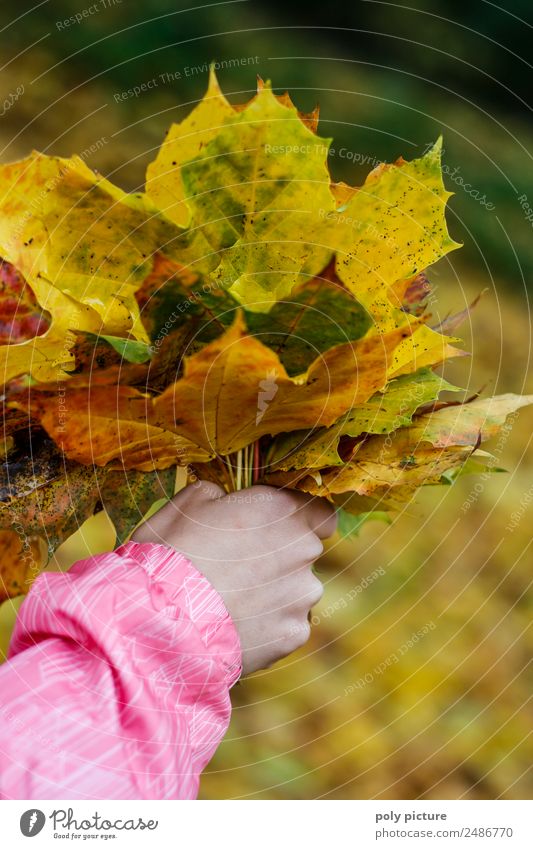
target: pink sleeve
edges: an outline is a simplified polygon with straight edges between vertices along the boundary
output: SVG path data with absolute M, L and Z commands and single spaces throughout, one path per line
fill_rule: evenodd
M 197 797 L 199 776 L 227 729 L 231 711 L 229 690 L 242 672 L 239 637 L 219 594 L 184 556 L 162 545 L 127 543 L 115 551 L 76 563 L 68 573 L 43 573 L 35 582 L 21 608 L 6 663 L 0 666 L 0 799 L 189 799 Z

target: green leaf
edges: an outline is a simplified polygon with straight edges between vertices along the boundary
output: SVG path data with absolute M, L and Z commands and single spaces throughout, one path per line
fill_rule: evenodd
M 115 544 L 119 545 L 126 541 L 135 528 L 145 517 L 155 501 L 160 507 L 173 496 L 176 476 L 176 467 L 152 472 L 99 470 L 99 477 L 102 476 L 101 499 L 105 510 L 114 525 L 117 537 Z
M 181 265 L 158 254 L 154 259 L 154 268 L 137 292 L 136 297 L 141 310 L 142 320 L 152 342 L 158 350 L 166 338 L 176 333 L 182 350 L 189 355 L 222 334 L 231 324 L 239 305 L 229 294 L 206 282 L 206 278 L 185 268 Z
M 423 368 L 412 374 L 403 375 L 390 381 L 382 392 L 375 394 L 367 403 L 356 408 L 348 413 L 333 427 L 338 429 L 340 435 L 356 437 L 364 433 L 373 434 L 387 434 L 410 424 L 417 409 L 425 404 L 437 400 L 441 391 L 463 391 L 460 387 L 454 386 L 430 369 Z
M 342 508 L 337 508 L 338 526 L 338 532 L 343 537 L 358 536 L 362 527 L 367 521 L 372 520 L 382 521 L 390 525 L 393 521 L 392 516 L 388 512 L 376 510 L 361 513 L 356 515 L 348 512 Z
M 293 106 L 276 98 L 267 83 L 243 109 L 228 117 L 215 135 L 210 135 L 200 153 L 179 168 L 166 174 L 167 186 L 174 180 L 183 182 L 185 199 L 191 213 L 190 230 L 176 242 L 170 255 L 191 265 L 194 270 L 210 275 L 212 281 L 253 312 L 267 312 L 275 301 L 288 294 L 297 283 L 320 272 L 331 256 L 331 250 L 324 248 L 321 233 L 331 227 L 325 216 L 335 208 L 327 162 L 329 140 L 318 137 L 307 127 Z
M 289 375 L 293 376 L 304 373 L 315 358 L 336 345 L 362 338 L 372 325 L 372 320 L 367 312 L 336 278 L 332 269 L 325 269 L 321 275 L 299 286 L 287 297 L 275 304 L 268 314 L 248 313 L 247 324 L 250 332 L 278 354 Z
M 152 349 L 149 344 L 132 339 L 88 332 L 77 332 L 73 350 L 77 371 L 86 367 L 92 370 L 101 370 L 112 365 L 121 365 L 124 361 L 135 364 L 142 364 L 151 359 Z
M 441 483 L 451 485 L 460 477 L 470 474 L 478 474 L 488 473 L 493 474 L 502 473 L 506 473 L 509 471 L 502 467 L 494 465 L 496 461 L 496 457 L 492 454 L 478 448 L 473 455 L 467 458 L 465 462 L 458 467 L 445 471 L 441 477 Z
M 131 363 L 141 364 L 150 360 L 152 353 L 151 346 L 143 342 L 131 339 L 125 339 L 120 337 L 105 335 L 99 337 L 108 342 L 123 359 Z

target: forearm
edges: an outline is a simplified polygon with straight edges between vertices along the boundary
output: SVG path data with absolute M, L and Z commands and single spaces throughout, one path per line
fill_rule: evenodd
M 194 798 L 197 794 L 199 775 L 226 731 L 230 715 L 229 689 L 240 674 L 240 648 L 237 633 L 220 596 L 186 558 L 163 546 L 130 543 L 113 553 L 78 562 L 67 574 L 49 573 L 39 576 L 22 607 L 10 649 L 9 661 L 0 668 L 0 756 L 2 761 L 0 791 L 5 798 Z

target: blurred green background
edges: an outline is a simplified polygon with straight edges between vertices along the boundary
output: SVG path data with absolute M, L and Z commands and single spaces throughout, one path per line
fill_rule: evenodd
M 147 5 L 116 1 L 27 3 L 3 0 L 1 85 L 6 99 L 0 127 L 3 162 L 24 156 L 33 148 L 63 155 L 86 152 L 86 162 L 126 189 L 138 188 L 170 122 L 180 120 L 206 89 L 208 62 L 218 61 L 221 86 L 234 103 L 251 97 L 257 74 L 272 81 L 277 92 L 287 89 L 300 109 L 321 105 L 321 135 L 334 138 L 331 168 L 335 177 L 359 184 L 377 161 L 417 157 L 442 132 L 447 187 L 456 193 L 449 205 L 449 231 L 465 246 L 429 272 L 437 300 L 431 305 L 436 319 L 464 307 L 482 288 L 489 288 L 461 334 L 473 358 L 446 366 L 446 377 L 474 392 L 533 392 L 530 364 L 531 324 L 528 295 L 533 274 L 533 213 L 532 124 L 530 118 L 533 16 L 527 0 L 514 0 L 503 9 L 490 2 L 411 2 L 407 5 L 357 0 L 349 4 L 258 2 L 251 0 L 209 4 L 199 8 L 158 0 Z M 531 409 L 516 417 L 507 438 L 487 444 L 510 474 L 483 481 L 464 477 L 452 488 L 431 488 L 389 527 L 370 523 L 356 541 L 332 542 L 319 569 L 326 585 L 310 644 L 283 663 L 242 682 L 233 689 L 234 713 L 229 732 L 203 780 L 203 798 L 529 798 L 533 789 L 531 730 L 531 597 L 527 597 L 531 571 L 532 476 Z M 114 542 L 104 516 L 92 518 L 59 552 L 56 565 L 66 566 L 89 550 L 110 548 Z M 0 607 L 0 634 L 5 649 L 14 608 L 10 602 Z M 127 95 L 134 86 L 145 88 L 137 97 Z

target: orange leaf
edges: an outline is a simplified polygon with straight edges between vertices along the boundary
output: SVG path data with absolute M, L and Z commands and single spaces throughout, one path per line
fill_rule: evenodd
M 184 376 L 153 402 L 152 423 L 180 434 L 211 453 L 226 455 L 247 445 L 264 435 L 331 424 L 350 408 L 365 401 L 386 383 L 387 367 L 396 346 L 413 330 L 408 326 L 381 335 L 373 333 L 355 342 L 338 345 L 316 358 L 304 374 L 293 378 L 289 377 L 277 354 L 253 337 L 246 334 L 242 314 L 228 331 L 195 355 L 185 360 Z
M 99 385 L 77 389 L 67 383 L 60 396 L 56 393 L 34 389 L 28 390 L 26 397 L 19 396 L 11 402 L 16 408 L 29 410 L 69 459 L 88 465 L 104 466 L 110 463 L 112 468 L 136 469 L 142 471 L 167 468 L 174 465 L 207 459 L 206 454 L 174 433 L 151 425 L 147 420 L 150 414 L 152 399 L 131 386 Z

